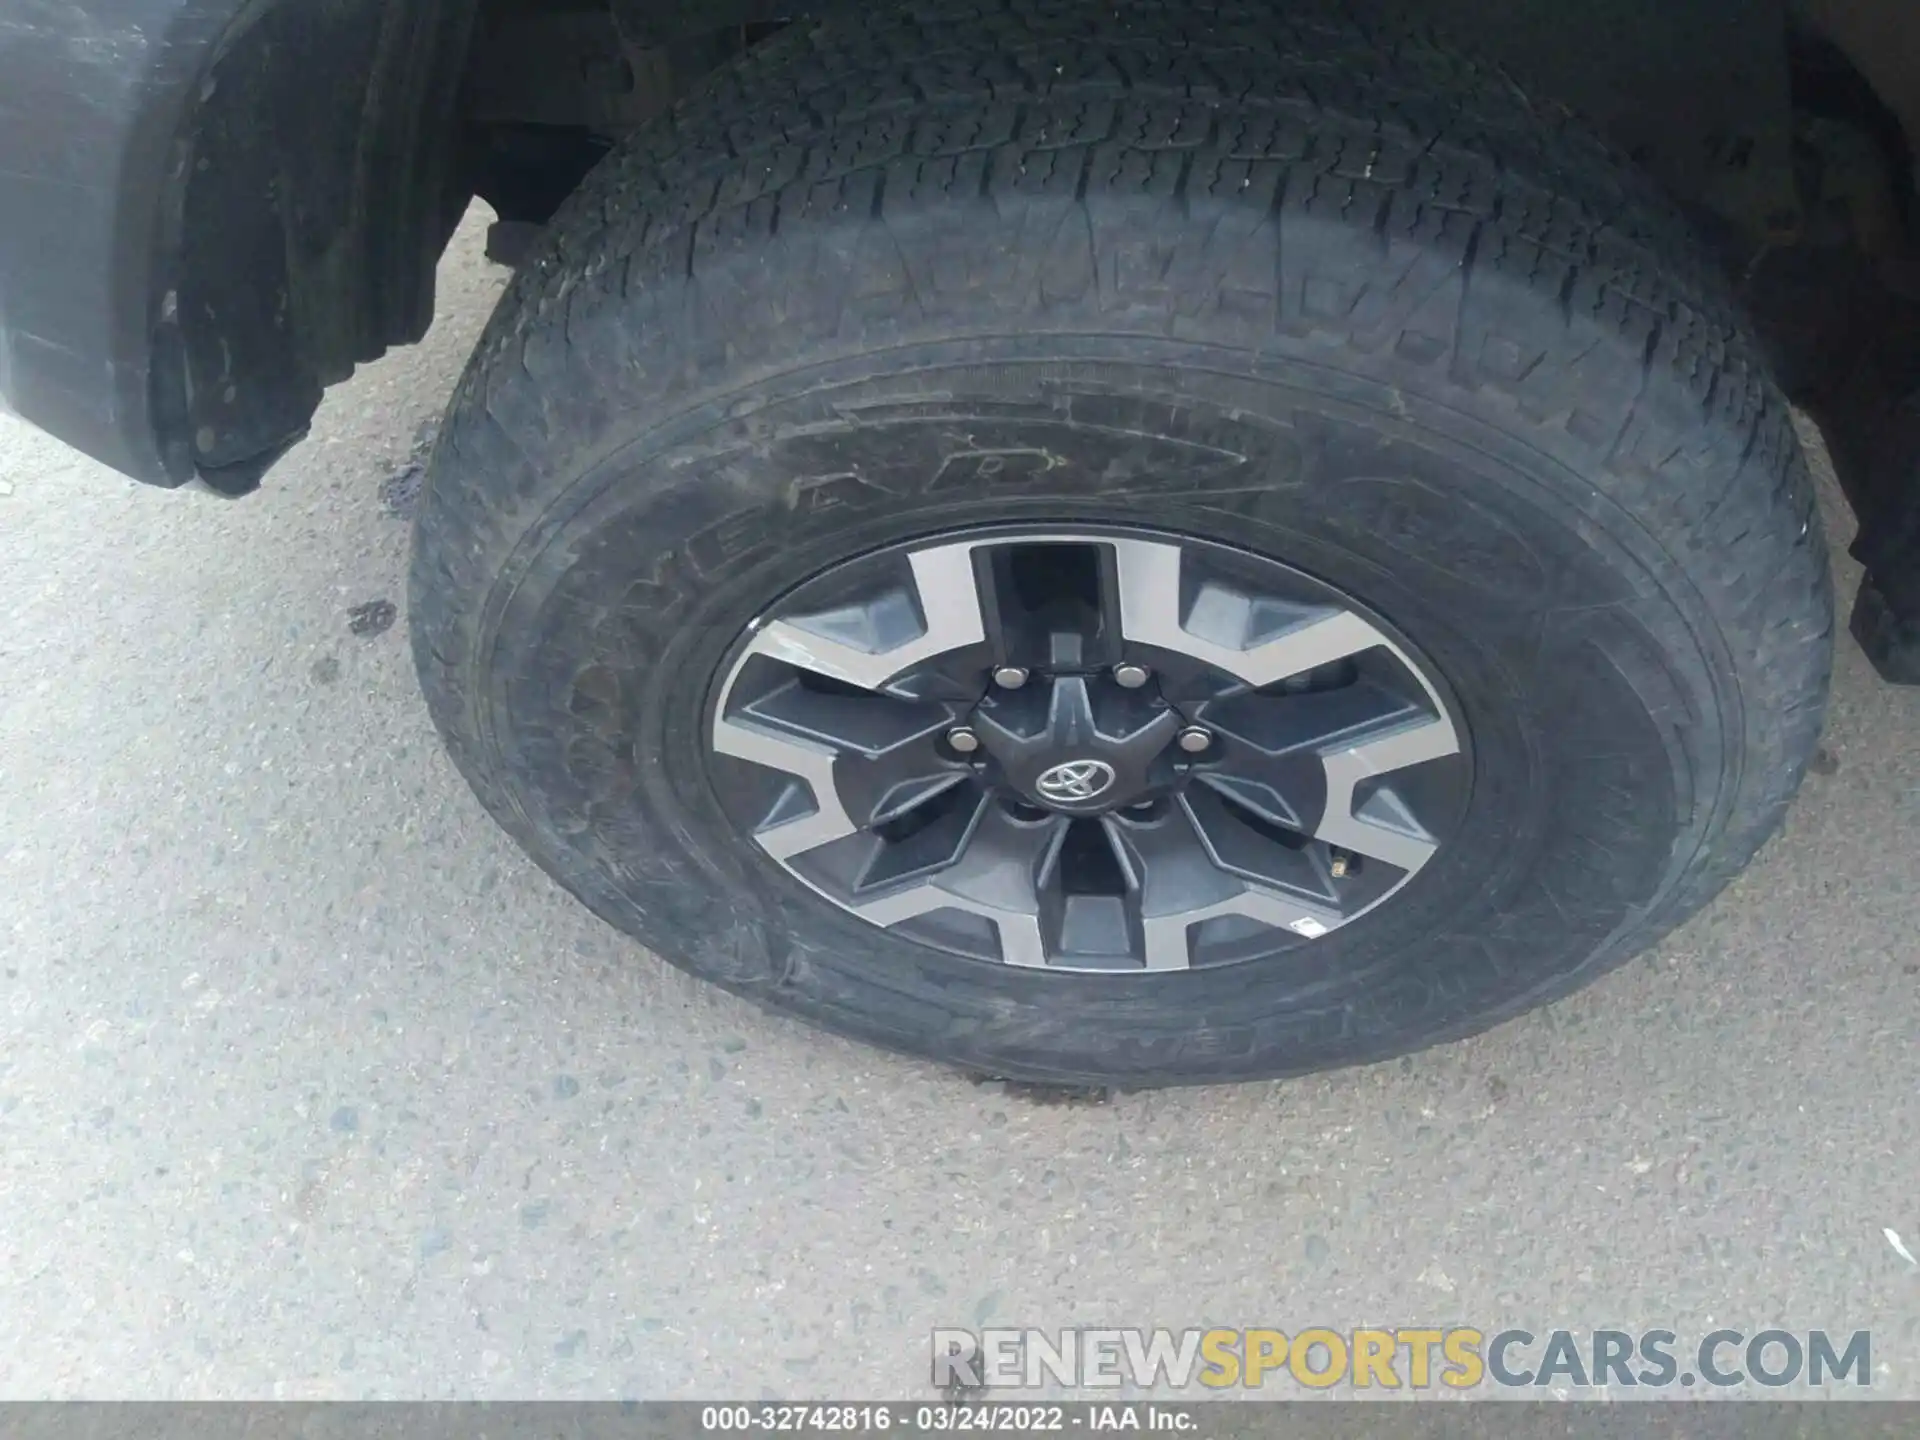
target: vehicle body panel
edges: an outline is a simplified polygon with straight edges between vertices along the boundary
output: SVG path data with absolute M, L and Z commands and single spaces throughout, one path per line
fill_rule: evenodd
M 151 409 L 163 198 L 174 178 L 176 135 L 220 41 L 237 22 L 248 0 L 11 0 L 0 13 L 0 395 L 13 409 L 65 441 L 136 479 L 173 486 L 191 478 L 191 469 L 167 454 Z

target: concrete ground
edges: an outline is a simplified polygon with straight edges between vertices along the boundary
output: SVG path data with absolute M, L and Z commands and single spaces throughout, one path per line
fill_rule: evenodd
M 593 920 L 498 834 L 442 755 L 416 692 L 405 644 L 406 467 L 500 286 L 467 230 L 444 268 L 443 317 L 425 346 L 395 354 L 331 395 L 310 438 L 243 504 L 165 494 L 127 483 L 12 420 L 0 428 L 0 1397 L 922 1395 L 932 1326 L 1413 1324 L 1874 1329 L 1875 1394 L 1920 1397 L 1920 1274 L 1884 1232 L 1920 1253 L 1920 694 L 1882 687 L 1846 641 L 1826 747 L 1785 832 L 1730 893 L 1659 952 L 1587 992 L 1474 1041 L 1375 1068 L 1284 1084 L 1052 1104 L 802 1030 L 693 983 Z

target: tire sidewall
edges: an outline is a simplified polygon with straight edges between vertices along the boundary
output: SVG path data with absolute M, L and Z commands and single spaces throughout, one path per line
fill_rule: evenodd
M 480 754 L 515 831 L 544 866 L 600 913 L 684 968 L 862 1038 L 1000 1073 L 1060 1078 L 1222 1079 L 1288 1073 L 1390 1054 L 1479 1027 L 1574 985 L 1653 909 L 1696 852 L 1726 776 L 1724 687 L 1686 578 L 1640 525 L 1554 456 L 1515 435 L 1511 418 L 1271 348 L 1263 354 L 1127 334 L 1074 333 L 910 344 L 787 371 L 704 401 L 612 446 L 527 527 L 480 613 L 473 676 Z M 703 754 L 713 679 L 746 626 L 787 588 L 862 551 L 963 526 L 1021 521 L 1145 524 L 1266 553 L 1362 599 L 1433 659 L 1456 696 L 1477 757 L 1474 795 L 1460 833 L 1407 889 L 1375 913 L 1280 959 L 1169 976 L 1063 977 L 958 959 L 878 932 L 821 902 L 727 825 L 706 782 Z M 1115 477 L 1116 434 L 1176 459 Z M 590 669 L 608 706 L 580 703 L 579 680 Z

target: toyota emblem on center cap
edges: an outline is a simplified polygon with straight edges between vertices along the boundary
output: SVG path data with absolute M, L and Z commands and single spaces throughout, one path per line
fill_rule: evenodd
M 1035 783 L 1040 795 L 1057 802 L 1083 802 L 1094 799 L 1107 791 L 1115 783 L 1116 773 L 1112 766 L 1100 760 L 1075 760 L 1054 765 L 1040 774 Z

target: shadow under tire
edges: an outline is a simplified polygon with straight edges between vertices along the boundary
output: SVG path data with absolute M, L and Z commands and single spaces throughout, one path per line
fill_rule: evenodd
M 788 29 L 597 167 L 516 276 L 456 392 L 420 505 L 410 590 L 414 652 L 437 728 L 485 807 L 560 884 L 667 961 L 767 1006 L 876 1044 L 1011 1078 L 1133 1086 L 1257 1079 L 1379 1059 L 1472 1033 L 1585 984 L 1649 945 L 1720 890 L 1779 823 L 1818 738 L 1831 659 L 1833 607 L 1813 493 L 1784 402 L 1719 277 L 1684 227 L 1621 158 L 1508 81 L 1420 36 L 1351 24 L 1333 4 L 928 0 Z M 1387 653 L 1434 677 L 1420 701 L 1457 735 L 1466 779 L 1426 808 L 1432 855 L 1387 898 L 1317 937 L 1194 933 L 1188 969 L 1100 972 L 1002 963 L 972 920 L 899 931 L 860 918 L 738 823 L 761 778 L 713 752 L 738 667 L 767 620 L 865 557 L 1065 533 L 1109 563 L 1121 542 L 1186 545 L 1231 601 L 1257 561 L 1286 567 L 1267 609 L 1360 615 L 1384 645 L 1327 684 L 1350 684 Z M 1334 852 L 1301 822 L 1319 875 Z

